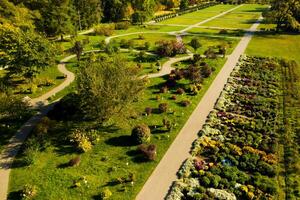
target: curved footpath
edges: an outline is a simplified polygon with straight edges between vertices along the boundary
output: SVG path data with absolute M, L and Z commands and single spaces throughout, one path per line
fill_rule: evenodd
M 34 116 L 29 119 L 17 132 L 10 140 L 9 143 L 1 153 L 0 156 L 0 200 L 7 200 L 7 194 L 9 182 L 9 176 L 12 164 L 14 159 L 23 143 L 29 134 L 38 122 L 53 108 L 54 104 L 48 105 L 47 99 L 52 96 L 66 88 L 69 84 L 73 82 L 76 76 L 71 72 L 67 70 L 64 63 L 76 56 L 74 54 L 63 59 L 58 66 L 58 70 L 66 76 L 66 78 L 63 83 L 62 83 L 45 94 L 37 98 L 30 100 L 30 104 L 34 107 L 41 106 L 41 110 Z
M 240 57 L 244 52 L 253 35 L 253 33 L 257 28 L 261 20 L 261 17 L 251 28 L 251 32 L 247 32 L 243 37 L 231 55 L 229 56 L 227 61 L 209 88 L 192 114 L 171 145 L 162 159 L 149 178 L 136 198 L 136 200 L 163 200 L 166 196 L 173 183 L 177 178 L 176 174 L 185 160 L 190 156 L 190 151 L 192 143 L 198 138 L 198 133 L 202 128 L 208 115 L 213 109 L 214 105 L 223 89 L 232 71 L 238 62 Z

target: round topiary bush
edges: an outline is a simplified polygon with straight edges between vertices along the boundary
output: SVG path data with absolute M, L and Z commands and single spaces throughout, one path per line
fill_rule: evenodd
M 131 136 L 136 143 L 139 144 L 146 143 L 150 141 L 151 134 L 151 130 L 150 129 L 147 125 L 143 124 L 142 124 L 140 125 L 139 125 L 133 128 Z

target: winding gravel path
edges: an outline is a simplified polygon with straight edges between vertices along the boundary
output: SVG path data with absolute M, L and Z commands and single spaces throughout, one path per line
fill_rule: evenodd
M 244 52 L 253 35 L 254 30 L 256 30 L 261 20 L 260 18 L 251 28 L 252 31 L 245 34 L 233 52 L 228 58 L 227 61 L 215 79 L 186 123 L 179 133 L 174 141 L 147 181 L 138 195 L 137 194 L 136 200 L 163 200 L 166 196 L 173 183 L 177 178 L 176 174 L 182 164 L 190 155 L 190 149 L 192 144 L 198 137 L 198 133 L 202 128 L 208 115 L 214 107 L 214 105 L 223 89 L 232 71 L 238 62 L 240 57 Z

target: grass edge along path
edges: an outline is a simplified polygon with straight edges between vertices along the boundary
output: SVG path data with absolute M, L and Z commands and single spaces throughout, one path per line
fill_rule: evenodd
M 51 110 L 54 104 L 48 105 L 47 100 L 50 97 L 63 90 L 72 83 L 75 79 L 75 75 L 71 72 L 66 69 L 65 64 L 68 60 L 74 57 L 76 55 L 71 55 L 61 60 L 60 64 L 58 66 L 59 71 L 66 75 L 66 79 L 59 85 L 41 96 L 30 100 L 30 104 L 34 107 L 39 107 L 41 108 L 40 112 L 36 115 L 30 118 L 17 132 L 9 141 L 8 145 L 3 150 L 0 155 L 0 199 L 3 200 L 7 199 L 7 194 L 9 182 L 9 177 L 11 169 L 11 166 L 13 162 L 14 158 L 17 154 L 23 143 L 36 124 Z
M 224 87 L 230 74 L 238 62 L 240 57 L 246 49 L 253 35 L 253 30 L 256 30 L 260 23 L 261 18 L 251 26 L 251 32 L 247 32 L 241 40 L 231 55 L 229 56 L 227 61 L 205 94 L 196 108 L 167 151 L 149 178 L 136 198 L 136 200 L 151 200 L 155 199 L 159 200 L 165 198 L 170 188 L 177 177 L 177 172 L 182 164 L 189 156 L 191 145 L 198 137 L 198 133 L 201 129 L 209 113 L 213 108 L 215 103 Z

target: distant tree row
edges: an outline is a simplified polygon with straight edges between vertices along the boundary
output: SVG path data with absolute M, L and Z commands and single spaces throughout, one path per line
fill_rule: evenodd
M 134 19 L 143 17 L 146 20 L 152 18 L 155 11 L 175 8 L 179 7 L 183 9 L 195 4 L 201 3 L 203 0 L 1 0 L 0 5 L 0 11 L 3 10 L 3 17 L 5 18 L 8 13 L 13 13 L 16 6 L 23 11 L 20 17 L 24 15 L 31 15 L 23 19 L 29 18 L 33 23 L 37 31 L 44 33 L 48 36 L 54 36 L 66 34 L 74 32 L 78 30 L 86 29 L 91 27 L 95 24 L 102 22 L 107 22 L 128 21 Z M 2 18 L 2 12 L 0 15 Z

